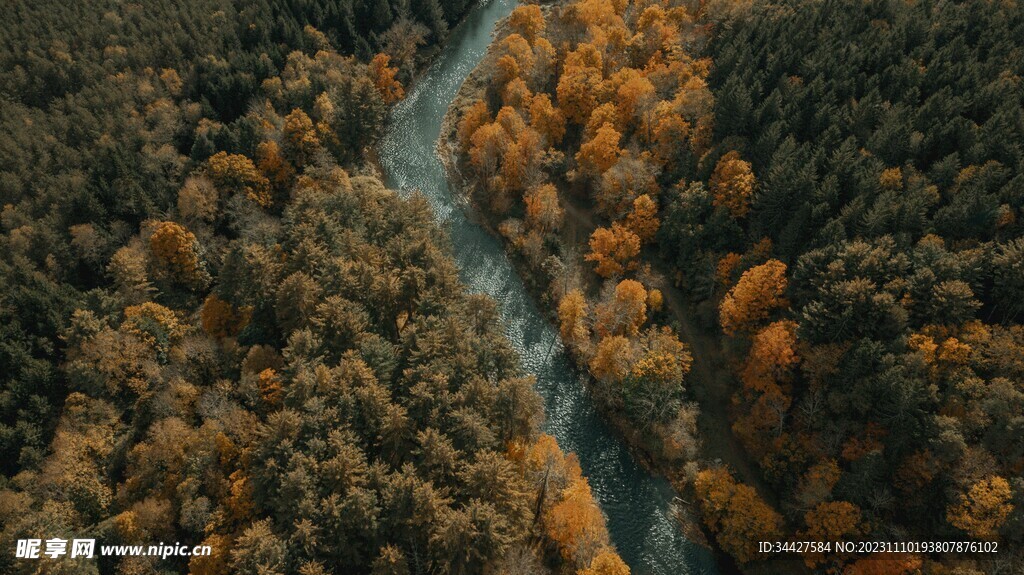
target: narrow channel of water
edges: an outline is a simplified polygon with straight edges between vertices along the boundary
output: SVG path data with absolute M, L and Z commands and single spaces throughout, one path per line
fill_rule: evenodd
M 508 337 L 520 354 L 525 369 L 536 375 L 546 411 L 545 431 L 555 437 L 566 452 L 575 452 L 606 516 L 612 540 L 634 575 L 691 575 L 716 572 L 712 553 L 684 538 L 669 510 L 673 491 L 664 479 L 652 476 L 639 466 L 620 439 L 599 416 L 584 389 L 583 379 L 564 352 L 556 331 L 537 309 L 498 241 L 466 217 L 464 205 L 449 188 L 442 163 L 434 152 L 443 118 L 463 81 L 483 57 L 496 23 L 518 4 L 512 0 L 485 0 L 470 13 L 431 68 L 419 80 L 407 98 L 393 109 L 387 133 L 378 148 L 388 187 L 404 191 L 420 190 L 429 198 L 440 224 L 448 228 L 462 278 L 472 291 L 486 293 L 499 302 Z

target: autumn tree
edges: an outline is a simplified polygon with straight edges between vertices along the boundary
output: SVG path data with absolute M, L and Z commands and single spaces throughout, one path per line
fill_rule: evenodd
M 635 336 L 647 318 L 647 292 L 640 282 L 627 279 L 619 282 L 612 293 L 596 306 L 595 311 L 596 316 L 595 330 L 599 336 L 620 335 Z
M 213 337 L 227 337 L 236 335 L 248 322 L 251 309 L 237 309 L 230 303 L 220 298 L 212 292 L 205 300 L 200 312 L 201 324 L 205 332 Z
M 284 157 L 276 141 L 270 140 L 258 144 L 256 152 L 257 166 L 267 179 L 275 192 L 276 199 L 282 201 L 286 198 L 288 190 L 295 177 L 295 169 Z
M 199 258 L 198 243 L 194 234 L 186 228 L 172 221 L 165 221 L 157 224 L 149 239 L 149 246 L 154 259 L 162 271 L 167 272 L 172 278 L 187 284 L 201 284 L 204 280 L 206 273 Z
M 560 333 L 563 340 L 575 349 L 584 349 L 590 340 L 590 329 L 588 325 L 588 306 L 585 296 L 578 290 L 573 290 L 566 294 L 559 303 L 558 314 L 560 325 Z
M 524 125 L 514 130 L 505 130 L 509 137 L 509 142 L 505 150 L 501 164 L 500 174 L 507 191 L 521 192 L 525 189 L 538 183 L 542 177 L 540 162 L 542 151 L 541 137 L 532 129 Z
M 650 327 L 638 340 L 641 353 L 631 368 L 623 390 L 626 406 L 634 421 L 644 427 L 667 422 L 677 415 L 680 408 L 684 379 L 692 366 L 692 357 L 687 346 L 681 342 L 670 327 Z
M 647 243 L 653 240 L 660 226 L 660 221 L 657 216 L 658 210 L 657 205 L 653 199 L 648 194 L 644 194 L 637 197 L 633 202 L 632 210 L 627 216 L 625 222 L 625 226 L 637 236 L 642 243 Z
M 163 354 L 167 352 L 171 344 L 177 343 L 186 334 L 186 326 L 181 323 L 175 313 L 170 309 L 162 305 L 152 302 L 144 302 L 144 303 L 127 307 L 124 311 L 125 320 L 122 324 L 122 329 L 133 334 L 146 343 L 152 346 Z
M 627 130 L 628 126 L 626 121 L 627 119 L 621 115 L 617 106 L 610 102 L 606 102 L 595 107 L 591 112 L 584 127 L 583 134 L 584 140 L 589 140 L 594 138 L 600 128 L 607 124 L 609 124 L 621 133 Z
M 201 176 L 193 176 L 186 179 L 178 193 L 177 207 L 179 212 L 183 217 L 208 222 L 214 221 L 219 215 L 219 193 L 209 178 Z
M 624 336 L 613 335 L 602 338 L 598 344 L 594 354 L 589 363 L 590 372 L 600 381 L 607 383 L 620 383 L 628 376 L 640 351 L 634 343 Z
M 530 126 L 545 138 L 546 143 L 552 146 L 560 144 L 565 133 L 565 119 L 561 111 L 553 105 L 549 96 L 543 93 L 538 93 L 533 96 L 529 106 Z
M 262 174 L 248 157 L 238 154 L 229 154 L 225 152 L 219 152 L 207 159 L 207 174 L 216 187 L 229 195 L 241 194 L 261 207 L 268 207 L 272 202 L 272 197 L 270 193 L 270 181 Z
M 741 159 L 739 152 L 731 151 L 721 157 L 717 163 L 710 179 L 709 186 L 713 196 L 713 204 L 717 207 L 724 207 L 734 218 L 744 218 L 750 210 L 750 204 L 755 186 L 755 180 L 750 163 Z
M 742 563 L 747 563 L 757 558 L 757 542 L 778 539 L 781 534 L 782 523 L 781 516 L 763 501 L 752 487 L 737 482 L 728 470 L 721 468 L 701 470 L 695 479 L 694 487 L 698 497 L 704 521 L 716 536 L 718 543 L 731 555 Z
M 829 458 L 814 464 L 805 472 L 798 483 L 796 500 L 802 506 L 808 509 L 813 508 L 828 498 L 841 476 L 841 472 L 835 459 Z
M 973 484 L 967 492 L 960 495 L 957 503 L 950 506 L 947 511 L 947 521 L 977 539 L 993 540 L 999 538 L 999 531 L 1013 509 L 1011 490 L 1008 482 L 1000 476 L 993 475 L 980 480 Z
M 527 221 L 531 226 L 545 233 L 556 231 L 561 225 L 564 214 L 564 210 L 560 207 L 557 189 L 551 184 L 544 184 L 534 187 L 523 197 L 526 209 Z
M 151 283 L 148 269 L 150 262 L 149 254 L 141 242 L 137 240 L 120 248 L 114 252 L 106 269 L 111 274 L 116 290 L 125 301 L 131 303 L 142 299 L 155 289 Z
M 641 72 L 631 68 L 623 68 L 610 78 L 615 97 L 615 101 L 620 117 L 632 124 L 638 124 L 644 110 L 653 105 L 656 98 L 655 87 Z
M 861 511 L 859 507 L 847 501 L 831 501 L 819 503 L 816 507 L 805 514 L 806 531 L 801 535 L 808 540 L 819 541 L 848 541 L 861 535 L 863 528 L 861 524 Z M 805 565 L 813 569 L 827 560 L 826 554 L 812 551 L 804 554 Z M 841 556 L 845 555 L 837 551 L 836 555 Z
M 503 87 L 509 82 L 516 78 L 527 77 L 531 74 L 535 62 L 533 49 L 528 41 L 518 34 L 512 33 L 498 42 L 498 50 L 501 55 L 496 62 L 496 72 L 493 78 L 499 87 Z
M 582 126 L 588 119 L 592 111 L 597 105 L 596 93 L 603 78 L 603 62 L 600 52 L 592 45 L 583 43 L 566 56 L 563 69 L 556 90 L 558 105 L 569 120 Z
M 596 262 L 595 271 L 600 275 L 607 278 L 622 274 L 626 269 L 632 269 L 635 265 L 634 258 L 640 253 L 640 240 L 638 236 L 627 228 L 614 222 L 610 228 L 599 227 L 592 234 L 589 243 L 591 252 L 585 256 L 585 260 Z
M 466 109 L 460 122 L 457 133 L 459 142 L 464 153 L 468 152 L 472 144 L 472 136 L 479 128 L 491 122 L 491 115 L 486 103 L 479 99 Z
M 648 161 L 648 156 L 644 154 L 639 156 L 627 152 L 609 169 L 602 174 L 595 195 L 598 213 L 614 221 L 626 216 L 633 207 L 636 199 L 642 195 L 648 195 L 652 199 L 658 195 L 660 188 L 657 179 L 659 169 Z
M 494 122 L 482 126 L 473 132 L 470 140 L 471 144 L 469 152 L 471 163 L 480 173 L 486 179 L 496 175 L 501 159 L 510 143 L 508 134 L 500 124 Z
M 404 98 L 405 94 L 404 90 L 400 82 L 396 78 L 399 69 L 390 66 L 391 58 L 388 54 L 380 53 L 373 57 L 368 66 L 368 69 L 372 82 L 386 104 L 392 104 Z
M 616 552 L 610 548 L 606 548 L 598 553 L 593 559 L 587 568 L 577 571 L 577 575 L 630 575 L 630 569 L 622 560 Z
M 762 321 L 768 318 L 772 311 L 789 305 L 784 295 L 787 286 L 786 265 L 780 261 L 772 259 L 743 273 L 736 285 L 726 294 L 720 306 L 720 323 L 724 332 L 730 336 L 738 332 L 749 331 Z
M 588 481 L 581 477 L 572 482 L 562 491 L 559 501 L 549 510 L 545 519 L 546 532 L 549 538 L 557 543 L 564 559 L 577 566 L 589 565 L 599 551 L 608 544 L 608 535 L 603 516 L 592 495 Z
M 641 126 L 641 135 L 652 149 L 653 156 L 660 165 L 665 165 L 673 161 L 679 162 L 687 148 L 680 143 L 688 142 L 692 131 L 691 125 L 676 109 L 670 102 L 660 102 L 654 106 L 652 111 L 647 114 Z
M 282 133 L 284 152 L 286 157 L 297 166 L 303 166 L 310 162 L 321 146 L 321 141 L 313 122 L 306 112 L 300 108 L 296 108 L 285 117 Z
M 503 105 L 525 110 L 529 108 L 533 98 L 533 94 L 524 79 L 516 77 L 505 84 L 501 91 L 501 96 Z
M 658 312 L 662 311 L 664 304 L 664 297 L 661 291 L 656 288 L 648 289 L 647 305 L 650 310 L 654 312 Z
M 797 323 L 785 320 L 772 323 L 757 333 L 754 337 L 741 377 L 745 386 L 753 390 L 764 391 L 769 385 L 787 383 L 793 369 L 799 360 L 796 350 L 796 335 Z
M 544 33 L 545 25 L 545 21 L 539 6 L 535 4 L 518 6 L 507 18 L 507 23 L 512 32 L 520 35 L 525 38 L 528 42 L 532 43 Z
M 614 165 L 618 160 L 623 151 L 618 147 L 622 136 L 611 124 L 605 123 L 596 133 L 593 138 L 581 144 L 580 148 L 575 157 L 581 174 L 590 177 L 599 177 Z

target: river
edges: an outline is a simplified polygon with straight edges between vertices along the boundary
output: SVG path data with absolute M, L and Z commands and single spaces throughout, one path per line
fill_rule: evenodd
M 407 98 L 393 109 L 386 134 L 377 149 L 387 185 L 405 193 L 418 189 L 428 198 L 441 225 L 448 230 L 462 279 L 472 291 L 488 294 L 499 303 L 506 334 L 519 353 L 525 369 L 537 375 L 537 389 L 544 399 L 546 415 L 544 430 L 555 437 L 565 452 L 575 452 L 607 519 L 609 531 L 615 547 L 634 575 L 693 575 L 716 572 L 712 553 L 684 538 L 669 508 L 674 494 L 666 480 L 650 475 L 636 462 L 619 436 L 601 419 L 586 392 L 582 375 L 575 369 L 558 340 L 558 334 L 535 305 L 497 239 L 466 217 L 467 205 L 449 188 L 444 167 L 434 150 L 445 114 L 463 81 L 485 54 L 495 25 L 518 4 L 511 0 L 493 0 L 479 3 L 453 33 L 437 60 L 417 81 Z

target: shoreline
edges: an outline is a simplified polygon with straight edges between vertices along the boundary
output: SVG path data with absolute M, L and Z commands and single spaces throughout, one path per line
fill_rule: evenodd
M 464 174 L 460 161 L 456 136 L 458 112 L 469 103 L 479 99 L 486 89 L 486 83 L 482 72 L 493 59 L 493 53 L 489 51 L 465 79 L 444 117 L 435 150 L 445 169 L 446 178 L 455 196 L 463 202 L 466 218 L 478 225 L 502 244 L 509 259 L 537 307 L 557 332 L 557 315 L 543 296 L 543 289 L 534 282 L 526 280 L 532 272 L 520 256 L 508 249 L 507 239 L 497 231 L 497 222 L 477 203 L 473 193 L 478 184 Z M 674 515 L 680 530 L 687 540 L 712 552 L 721 574 L 744 573 L 730 556 L 719 547 L 700 519 L 694 503 L 695 494 L 679 472 L 675 471 L 645 448 L 631 431 L 631 424 L 612 410 L 609 405 L 594 394 L 595 380 L 586 365 L 581 365 L 573 353 L 566 349 L 575 367 L 586 375 L 586 392 L 599 414 L 621 440 L 637 463 L 650 474 L 665 479 L 673 491 Z M 495 29 L 494 36 L 500 38 L 505 22 L 501 21 Z M 567 220 L 571 217 L 567 209 Z

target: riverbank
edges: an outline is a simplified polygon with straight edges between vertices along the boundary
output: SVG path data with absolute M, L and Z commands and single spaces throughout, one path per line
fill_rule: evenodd
M 653 283 L 664 295 L 665 310 L 661 315 L 663 322 L 672 324 L 694 355 L 692 370 L 687 378 L 687 396 L 701 407 L 698 422 L 700 445 L 698 459 L 685 465 L 666 459 L 651 449 L 651 436 L 638 430 L 623 413 L 594 393 L 599 387 L 592 376 L 588 376 L 588 386 L 602 417 L 612 425 L 645 468 L 668 479 L 685 500 L 694 502 L 693 475 L 697 467 L 727 465 L 743 483 L 753 487 L 764 500 L 777 507 L 778 498 L 765 482 L 730 427 L 732 396 L 737 384 L 716 335 L 698 325 L 693 308 L 666 274 L 667 267 L 660 259 L 655 248 L 649 247 L 642 253 L 642 261 L 651 266 Z M 497 57 L 493 48 L 466 79 L 445 116 L 437 146 L 438 153 L 445 165 L 450 184 L 472 208 L 471 217 L 501 242 L 538 306 L 553 325 L 558 325 L 557 302 L 549 294 L 542 278 L 538 281 L 536 271 L 499 230 L 504 219 L 480 204 L 477 192 L 480 184 L 471 174 L 460 151 L 457 132 L 462 112 L 477 101 L 486 99 Z M 598 226 L 592 207 L 559 184 L 559 200 L 566 214 L 558 237 L 564 246 L 586 250 L 586 240 Z M 793 559 L 752 564 L 741 571 L 747 573 L 806 573 L 803 561 Z M 681 523 L 687 536 L 706 545 L 713 540 L 688 504 Z M 576 254 L 585 293 L 595 294 L 599 289 L 601 280 L 583 260 L 581 252 Z M 741 572 L 736 563 L 715 544 L 709 544 L 716 550 L 722 572 Z M 508 32 L 500 27 L 495 38 L 503 38 Z M 581 370 L 589 372 L 585 363 L 576 358 Z M 544 11 L 549 14 L 552 6 L 545 6 Z
M 467 219 L 472 212 L 461 195 L 454 193 L 436 150 L 443 120 L 465 79 L 485 55 L 492 42 L 495 23 L 514 9 L 512 0 L 494 0 L 479 7 L 455 34 L 432 68 L 408 92 L 406 99 L 395 106 L 387 133 L 377 147 L 377 159 L 390 187 L 409 193 L 418 190 L 430 204 L 438 220 L 447 230 L 461 276 L 470 291 L 489 295 L 499 303 L 500 320 L 525 369 L 536 376 L 536 388 L 545 400 L 544 431 L 554 436 L 565 451 L 575 453 L 606 518 L 614 544 L 634 575 L 666 575 L 711 574 L 718 572 L 711 552 L 683 536 L 672 517 L 674 491 L 665 479 L 649 472 L 630 452 L 627 442 L 599 415 L 580 373 L 567 355 L 549 319 L 537 306 L 502 246 L 479 218 Z
M 501 243 L 532 298 L 552 326 L 558 326 L 558 317 L 551 298 L 546 296 L 546 286 L 536 281 L 533 271 L 523 257 L 516 254 L 499 230 L 500 221 L 478 203 L 474 193 L 478 184 L 467 172 L 460 159 L 457 131 L 461 111 L 485 96 L 491 72 L 494 68 L 496 58 L 493 50 L 488 50 L 487 54 L 466 78 L 444 117 L 436 147 L 438 156 L 444 166 L 449 185 L 468 206 L 467 216 Z M 667 478 L 676 493 L 676 516 L 680 528 L 689 540 L 714 551 L 721 573 L 740 573 L 739 568 L 729 556 L 718 549 L 697 516 L 699 512 L 691 506 L 695 496 L 692 487 L 692 478 L 684 477 L 685 471 L 674 466 L 643 446 L 647 441 L 625 416 L 613 409 L 608 403 L 594 396 L 595 381 L 585 365 L 580 365 L 581 372 L 586 374 L 587 386 L 602 417 L 609 422 L 625 443 L 633 456 L 647 471 Z M 560 194 L 567 216 L 561 238 L 569 245 L 578 245 L 591 235 L 596 226 L 590 211 Z M 599 278 L 589 270 L 589 266 L 580 266 L 585 270 L 590 290 L 596 290 Z M 494 38 L 501 38 L 508 33 L 504 19 L 496 28 Z M 547 13 L 553 8 L 550 4 L 541 8 Z

